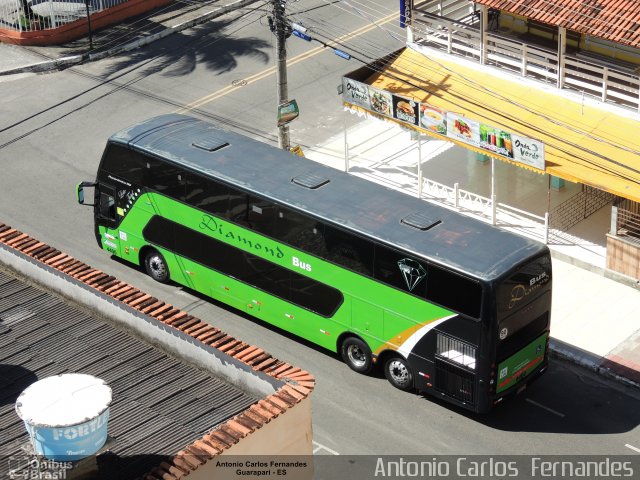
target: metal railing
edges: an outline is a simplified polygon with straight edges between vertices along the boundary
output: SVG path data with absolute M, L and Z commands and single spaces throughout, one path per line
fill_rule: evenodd
M 582 191 L 571 197 L 555 207 L 551 213 L 551 227 L 563 231 L 567 231 L 572 227 L 590 216 L 602 208 L 613 203 L 615 196 L 609 193 L 584 185 Z
M 558 88 L 578 91 L 603 101 L 640 111 L 640 67 L 584 51 L 573 54 L 566 53 L 561 59 L 557 51 L 523 41 L 514 36 L 492 32 L 486 32 L 487 49 L 485 59 L 485 64 L 508 70 L 525 77 L 556 85 Z M 478 23 L 473 16 L 469 17 L 472 21 L 464 22 L 438 16 L 430 5 L 432 12 L 425 9 L 414 10 L 414 42 L 419 45 L 423 45 L 480 62 L 482 58 L 482 41 Z
M 611 234 L 623 238 L 628 241 L 635 244 L 640 245 L 640 204 L 626 200 L 622 200 L 612 207 L 612 229 Z
M 34 31 L 55 28 L 87 16 L 87 12 L 91 14 L 105 10 L 131 0 L 8 0 L 0 0 L 0 28 L 10 29 L 22 32 Z

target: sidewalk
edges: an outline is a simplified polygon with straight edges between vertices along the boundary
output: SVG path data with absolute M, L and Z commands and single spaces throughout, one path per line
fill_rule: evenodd
M 566 359 L 629 385 L 640 386 L 640 290 L 605 276 L 603 247 L 592 239 L 598 236 L 588 230 L 588 224 L 578 229 L 579 235 L 562 235 L 562 243 L 551 244 L 554 272 L 551 351 L 557 357 Z M 78 63 L 95 60 L 133 49 L 228 12 L 213 5 L 196 9 L 187 4 L 181 8 L 153 13 L 141 24 L 135 19 L 97 33 L 94 37 L 95 51 L 90 55 L 81 50 L 87 48 L 87 38 L 59 47 L 22 47 L 0 44 L 0 75 L 14 75 L 63 68 Z M 417 158 L 416 141 L 411 140 L 407 132 L 382 121 L 351 119 L 347 135 L 350 148 L 349 172 L 417 196 Z M 486 165 L 461 161 L 466 152 L 444 141 L 430 140 L 421 146 L 425 179 L 435 175 L 450 188 L 457 181 L 468 191 L 487 196 Z M 304 152 L 307 157 L 336 168 L 345 169 L 344 132 Z M 503 211 L 497 221 L 502 227 L 542 240 L 539 223 L 511 211 L 507 213 Z M 462 213 L 468 213 L 476 208 L 478 199 L 469 194 L 469 207 Z M 255 0 L 230 3 L 235 9 L 252 4 Z M 521 188 L 538 181 L 534 176 L 519 183 Z M 433 185 L 428 193 L 439 197 L 438 185 Z M 504 170 L 505 162 L 495 162 Z M 117 45 L 113 42 L 114 36 L 120 39 Z M 487 214 L 479 216 L 487 222 Z M 501 187 L 510 187 L 510 181 Z

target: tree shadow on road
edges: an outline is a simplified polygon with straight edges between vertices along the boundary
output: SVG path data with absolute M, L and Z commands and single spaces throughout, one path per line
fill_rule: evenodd
M 271 44 L 261 39 L 254 37 L 239 38 L 231 36 L 227 29 L 233 22 L 222 21 L 218 22 L 212 21 L 193 29 L 174 34 L 157 43 L 154 49 L 141 48 L 131 51 L 108 67 L 107 74 L 111 75 L 138 64 L 143 64 L 140 73 L 147 75 L 158 73 L 169 76 L 181 76 L 186 75 L 194 71 L 197 65 L 201 65 L 218 75 L 232 71 L 238 67 L 238 58 L 245 57 L 260 60 L 265 64 L 269 62 L 270 56 L 262 49 L 271 49 Z

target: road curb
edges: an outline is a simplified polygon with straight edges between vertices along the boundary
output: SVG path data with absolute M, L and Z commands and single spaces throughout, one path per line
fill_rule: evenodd
M 603 366 L 602 364 L 605 359 L 592 353 L 553 338 L 550 338 L 549 346 L 551 357 L 561 360 L 567 361 L 592 371 L 599 375 L 630 387 L 636 388 L 640 389 L 640 383 L 634 381 L 626 377 L 622 376 Z
M 0 76 L 4 76 L 23 73 L 41 73 L 56 70 L 61 70 L 79 64 L 87 62 L 96 61 L 116 54 L 133 50 L 197 25 L 226 14 L 236 9 L 245 7 L 254 3 L 258 2 L 258 0 L 237 0 L 229 4 L 218 8 L 192 19 L 174 26 L 166 28 L 160 32 L 117 46 L 107 50 L 60 58 L 61 59 L 49 60 L 28 65 L 5 70 L 0 70 Z

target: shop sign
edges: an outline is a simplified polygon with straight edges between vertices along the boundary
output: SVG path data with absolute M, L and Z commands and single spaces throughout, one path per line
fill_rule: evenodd
M 514 160 L 541 170 L 545 170 L 544 151 L 544 143 L 525 137 L 524 137 L 513 134 L 511 136 L 513 140 L 513 150 Z
M 458 140 L 478 148 L 480 141 L 480 136 L 479 131 L 480 124 L 477 122 L 458 115 L 448 111 L 447 116 L 447 136 L 454 139 Z
M 480 124 L 480 148 L 510 159 L 514 159 L 512 136 L 510 133 L 494 127 L 489 126 L 484 124 Z
M 345 102 L 356 105 L 380 115 L 396 119 L 405 124 L 436 133 L 504 158 L 530 166 L 540 170 L 545 170 L 544 144 L 540 141 L 514 134 L 496 127 L 475 121 L 452 112 L 448 112 L 432 105 L 393 95 L 389 92 L 343 77 L 343 98 Z
M 343 77 L 343 97 L 345 101 L 364 108 L 371 111 L 371 104 L 369 94 L 369 88 L 366 84 Z
M 420 125 L 421 127 L 442 135 L 447 135 L 447 113 L 443 110 L 425 103 L 420 103 Z
M 393 107 L 393 117 L 404 122 L 417 126 L 419 119 L 419 103 L 409 99 L 393 95 L 392 97 Z
M 284 125 L 290 122 L 299 116 L 299 110 L 296 99 L 285 102 L 278 107 L 278 114 L 277 125 L 280 126 Z
M 392 117 L 392 95 L 388 92 L 368 86 L 371 109 L 374 112 L 385 116 Z
M 413 4 L 413 0 L 400 0 L 400 28 L 405 28 L 411 25 L 411 21 Z

